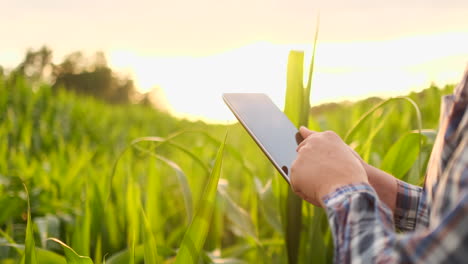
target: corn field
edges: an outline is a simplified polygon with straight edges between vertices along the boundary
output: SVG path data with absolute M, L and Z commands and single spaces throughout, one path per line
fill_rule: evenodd
M 109 105 L 84 96 L 80 96 L 44 85 L 36 87 L 20 76 L 0 76 L 0 263 L 108 263 L 328 263 L 332 261 L 333 244 L 324 211 L 302 201 L 293 194 L 289 187 L 240 125 L 210 125 L 178 119 L 147 106 L 135 105 Z M 313 64 L 307 85 L 303 86 L 304 53 L 293 51 L 289 57 L 285 98 L 285 112 L 295 125 L 305 125 L 316 131 L 334 130 L 369 163 L 413 184 L 421 184 L 438 124 L 440 97 L 451 92 L 452 85 L 444 88 L 430 87 L 422 92 L 385 100 L 373 98 L 354 103 L 331 104 L 310 108 L 310 95 Z

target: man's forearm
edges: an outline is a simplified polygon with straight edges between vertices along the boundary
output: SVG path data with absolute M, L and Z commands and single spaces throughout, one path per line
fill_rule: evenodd
M 370 185 L 374 188 L 377 193 L 379 198 L 386 206 L 390 208 L 393 213 L 396 207 L 397 190 L 398 186 L 397 182 L 398 180 L 393 176 L 385 172 L 370 165 L 366 164 L 365 168 L 368 178 Z

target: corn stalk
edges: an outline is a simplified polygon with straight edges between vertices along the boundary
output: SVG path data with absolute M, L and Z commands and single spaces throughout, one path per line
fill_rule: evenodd
M 304 51 L 292 51 L 289 53 L 287 70 L 287 86 L 284 112 L 288 117 L 297 127 L 304 126 L 308 126 L 310 107 L 310 95 L 314 65 L 316 44 L 318 36 L 318 22 L 314 41 L 314 45 L 307 84 L 304 88 L 303 82 L 304 62 Z M 289 264 L 297 264 L 299 257 L 299 251 L 301 244 L 302 214 L 302 200 L 293 193 L 291 189 L 288 189 L 286 207 L 285 226 L 286 242 Z

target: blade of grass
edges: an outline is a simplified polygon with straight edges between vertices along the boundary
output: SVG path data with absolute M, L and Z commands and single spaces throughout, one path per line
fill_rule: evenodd
M 202 197 L 202 201 L 199 203 L 200 207 L 187 230 L 182 241 L 179 251 L 176 257 L 175 263 L 181 264 L 192 263 L 197 263 L 209 229 L 212 214 L 214 209 L 218 183 L 220 176 L 222 164 L 224 147 L 227 135 L 227 133 L 220 147 L 216 156 L 215 163 L 210 176 L 206 187 Z

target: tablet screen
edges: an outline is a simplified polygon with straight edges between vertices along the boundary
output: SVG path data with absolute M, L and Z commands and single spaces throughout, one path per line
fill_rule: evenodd
M 266 94 L 246 93 L 229 93 L 222 96 L 224 100 L 239 121 L 244 127 L 277 169 L 286 180 L 290 184 L 289 176 L 290 168 L 297 155 L 296 149 L 298 144 L 302 141 L 297 129 L 286 116 L 271 100 Z

